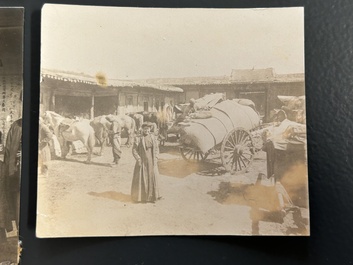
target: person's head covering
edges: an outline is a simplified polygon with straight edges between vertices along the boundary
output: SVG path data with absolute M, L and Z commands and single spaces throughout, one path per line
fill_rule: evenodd
M 153 126 L 153 124 L 149 122 L 144 122 L 141 127 L 142 129 L 146 127 L 149 127 L 151 129 Z

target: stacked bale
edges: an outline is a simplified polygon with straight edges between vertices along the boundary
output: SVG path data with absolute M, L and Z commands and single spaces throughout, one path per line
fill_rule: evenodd
M 236 128 L 242 128 L 246 130 L 250 130 L 260 125 L 260 118 L 257 112 L 251 107 L 239 104 L 236 100 L 225 100 L 215 105 L 210 111 L 212 117 L 204 119 L 191 119 L 187 124 L 186 122 L 181 130 L 181 144 L 185 146 L 189 146 L 197 149 L 205 153 L 222 142 L 227 133 Z

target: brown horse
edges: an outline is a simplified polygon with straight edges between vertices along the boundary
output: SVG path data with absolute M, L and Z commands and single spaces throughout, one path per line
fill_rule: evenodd
M 62 151 L 62 158 L 66 158 L 69 149 L 68 146 L 68 142 L 71 142 L 79 140 L 84 144 L 86 148 L 88 153 L 86 162 L 90 164 L 93 150 L 95 144 L 95 140 L 94 131 L 89 122 L 89 120 L 84 119 L 79 121 L 68 119 L 52 111 L 46 111 L 43 115 L 44 122 L 53 128 L 54 133 L 57 137 L 60 143 Z

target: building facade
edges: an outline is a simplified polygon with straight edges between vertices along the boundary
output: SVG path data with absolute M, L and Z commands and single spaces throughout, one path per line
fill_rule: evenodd
M 281 95 L 286 96 L 301 96 L 305 95 L 305 79 L 303 73 L 295 74 L 276 74 L 273 68 L 265 69 L 236 69 L 232 71 L 230 76 L 210 77 L 199 77 L 164 79 L 155 79 L 143 80 L 144 82 L 157 84 L 172 85 L 180 87 L 184 91 L 180 99 L 182 103 L 187 103 L 192 98 L 196 99 L 202 97 L 207 94 L 216 93 L 224 93 L 227 99 L 242 98 L 246 98 L 252 100 L 255 104 L 264 122 L 270 121 L 270 114 L 271 110 L 282 107 L 282 102 L 276 97 Z
M 42 71 L 41 93 L 41 102 L 44 110 L 53 110 L 65 116 L 82 116 L 89 118 L 101 115 L 117 113 L 121 114 L 145 111 L 158 111 L 166 104 L 172 105 L 189 102 L 192 98 L 196 99 L 212 93 L 224 93 L 227 99 L 246 98 L 253 101 L 264 122 L 270 121 L 270 111 L 281 107 L 282 103 L 276 96 L 305 96 L 305 81 L 304 74 L 276 74 L 273 68 L 266 69 L 233 69 L 230 76 L 206 77 L 168 78 L 137 80 L 133 81 L 109 80 L 105 85 L 100 85 L 96 78 L 81 74 L 74 74 L 62 72 L 45 70 Z
M 40 96 L 41 112 L 49 110 L 54 111 L 66 117 L 72 117 L 77 116 L 90 119 L 100 115 L 117 114 L 124 114 L 132 112 L 136 112 L 147 111 L 147 112 L 158 111 L 167 103 L 173 105 L 179 102 L 183 91 L 182 89 L 174 86 L 146 84 L 127 81 L 115 80 L 107 80 L 106 84 L 103 84 L 96 78 L 82 74 L 77 74 L 48 70 L 42 70 Z

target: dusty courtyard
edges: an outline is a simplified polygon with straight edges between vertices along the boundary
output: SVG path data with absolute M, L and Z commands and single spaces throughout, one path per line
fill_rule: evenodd
M 38 176 L 37 237 L 106 236 L 156 235 L 247 235 L 258 234 L 267 235 L 308 234 L 308 209 L 303 207 L 282 212 L 281 201 L 274 185 L 266 177 L 257 183 L 259 173 L 266 173 L 266 153 L 258 152 L 248 172 L 240 175 L 232 175 L 224 171 L 219 159 L 215 156 L 202 164 L 190 164 L 183 160 L 176 143 L 168 143 L 160 148 L 159 169 L 160 173 L 159 188 L 162 199 L 155 203 L 141 204 L 133 203 L 130 198 L 131 183 L 135 161 L 130 148 L 122 146 L 123 154 L 118 167 L 111 167 L 112 157 L 110 146 L 106 147 L 102 156 L 93 155 L 92 164 L 85 164 L 86 155 L 82 154 L 68 156 L 66 160 L 53 160 L 48 163 L 48 173 Z

